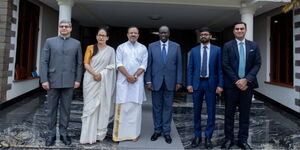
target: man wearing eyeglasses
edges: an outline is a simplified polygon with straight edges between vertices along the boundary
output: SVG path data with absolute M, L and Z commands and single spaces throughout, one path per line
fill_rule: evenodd
M 199 30 L 200 36 L 200 40 L 201 44 L 191 49 L 189 60 L 187 75 L 187 88 L 188 92 L 193 93 L 194 119 L 194 138 L 191 144 L 192 148 L 198 147 L 201 143 L 202 138 L 201 125 L 201 112 L 203 100 L 204 96 L 205 96 L 206 105 L 207 109 L 207 116 L 208 114 L 207 122 L 205 130 L 205 148 L 210 149 L 212 148 L 212 144 L 211 140 L 215 123 L 215 116 L 216 94 L 220 94 L 223 90 L 223 75 L 221 65 L 221 48 L 209 43 L 212 37 L 210 29 L 206 27 L 204 27 Z
M 66 145 L 71 145 L 71 139 L 68 135 L 67 131 L 70 115 L 70 109 L 73 92 L 74 89 L 79 87 L 80 85 L 82 74 L 82 54 L 81 45 L 79 41 L 70 37 L 72 29 L 72 25 L 70 21 L 66 20 L 61 20 L 59 24 L 59 35 L 55 37 L 49 38 L 46 41 L 42 50 L 41 56 L 40 69 L 42 87 L 47 91 L 47 114 L 48 132 L 45 145 L 50 146 L 54 144 L 56 139 L 56 126 L 57 118 L 58 104 L 60 104 L 59 111 L 59 126 L 60 140 Z

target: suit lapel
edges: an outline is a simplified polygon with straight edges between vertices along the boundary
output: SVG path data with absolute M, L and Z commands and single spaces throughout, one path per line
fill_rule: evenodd
M 199 72 L 201 72 L 201 51 L 200 53 L 201 49 L 201 46 L 198 46 L 194 49 L 196 49 L 194 57 L 194 63 L 198 65 L 199 65 Z
M 248 62 L 248 60 L 251 46 L 250 48 L 250 44 L 248 40 L 245 40 L 246 54 L 246 58 L 245 62 L 246 60 L 245 65 L 246 65 L 245 68 L 247 68 L 249 60 Z
M 209 50 L 210 51 L 209 60 L 209 68 L 207 69 L 211 68 L 211 66 L 213 63 L 213 59 L 212 59 L 215 52 L 214 53 L 213 47 L 211 44 Z
M 239 61 L 239 53 L 237 45 L 237 41 L 235 39 L 232 43 L 233 48 L 236 58 L 238 58 Z
M 250 49 L 250 45 L 248 40 L 245 40 L 246 46 L 245 44 L 246 50 L 246 63 L 249 56 Z
M 155 44 L 155 51 L 157 54 L 157 55 L 160 59 L 163 65 L 163 59 L 162 52 L 162 48 L 160 42 L 161 41 L 157 41 Z

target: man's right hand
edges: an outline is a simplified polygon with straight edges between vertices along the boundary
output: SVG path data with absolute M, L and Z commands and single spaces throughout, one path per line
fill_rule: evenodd
M 187 86 L 187 89 L 189 93 L 193 93 L 193 87 L 191 86 Z
M 49 82 L 44 82 L 43 81 L 42 86 L 45 90 L 49 90 L 50 89 Z
M 153 87 L 151 83 L 148 83 L 147 85 L 147 89 L 151 91 L 153 91 Z

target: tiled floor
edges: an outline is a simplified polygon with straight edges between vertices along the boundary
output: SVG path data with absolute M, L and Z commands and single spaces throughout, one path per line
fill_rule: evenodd
M 15 104 L 0 111 L 0 148 L 7 147 L 11 149 L 20 149 L 24 148 L 35 149 L 41 149 L 45 148 L 44 141 L 47 127 L 45 121 L 45 107 L 47 104 L 45 93 L 41 92 L 26 98 L 22 101 Z M 268 103 L 264 103 L 259 100 L 254 100 L 251 110 L 251 118 L 249 138 L 249 143 L 256 149 L 300 149 L 300 120 L 293 116 Z M 66 148 L 71 149 L 117 149 L 118 143 L 111 142 L 112 123 L 109 124 L 109 130 L 106 138 L 103 142 L 90 145 L 82 145 L 78 142 L 80 133 L 81 123 L 80 119 L 82 108 L 82 94 L 80 91 L 76 91 L 72 105 L 72 112 L 69 127 L 70 132 L 69 133 L 73 141 L 71 146 L 66 146 L 57 140 L 55 146 L 49 147 L 56 149 Z M 192 112 L 193 112 L 191 95 L 187 95 L 186 93 L 178 93 L 174 104 L 173 119 L 180 136 L 183 145 L 186 149 L 190 149 L 190 144 L 193 137 L 193 127 Z M 224 127 L 224 106 L 221 99 L 217 104 L 216 119 L 216 127 L 212 139 L 215 149 L 219 149 L 224 137 L 223 131 Z M 202 124 L 204 130 L 206 121 L 205 104 L 204 106 L 202 116 L 203 119 Z M 238 121 L 234 124 L 238 127 Z

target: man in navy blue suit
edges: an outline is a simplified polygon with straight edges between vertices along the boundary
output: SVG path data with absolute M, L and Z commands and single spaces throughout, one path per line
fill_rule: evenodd
M 258 84 L 256 76 L 260 68 L 261 64 L 260 50 L 257 44 L 244 38 L 247 30 L 247 25 L 243 22 L 239 22 L 234 25 L 233 33 L 236 38 L 226 43 L 225 44 L 223 50 L 222 65 L 224 74 L 225 100 L 225 141 L 222 145 L 222 148 L 228 149 L 234 145 L 234 118 L 236 107 L 238 107 L 239 113 L 239 125 L 238 140 L 237 144 L 240 148 L 245 149 L 251 149 L 251 146 L 247 143 L 249 126 L 249 116 L 251 104 L 253 93 L 253 89 L 258 87 Z
M 221 65 L 221 51 L 220 47 L 210 44 L 210 40 L 212 37 L 210 29 L 206 27 L 200 28 L 200 40 L 201 44 L 191 49 L 191 52 L 189 57 L 189 61 L 187 75 L 187 88 L 188 92 L 193 93 L 194 119 L 194 131 L 195 137 L 192 142 L 192 147 L 194 148 L 199 146 L 201 142 L 201 111 L 204 94 L 206 103 L 208 117 L 205 132 L 205 147 L 208 149 L 212 148 L 212 144 L 211 140 L 215 123 L 215 113 L 216 97 L 216 93 L 220 95 L 223 90 L 223 75 Z
M 169 145 L 172 141 L 170 134 L 170 128 L 172 117 L 172 108 L 174 93 L 176 91 L 181 87 L 182 79 L 182 61 L 181 50 L 180 45 L 174 42 L 169 40 L 170 32 L 168 26 L 161 26 L 159 29 L 159 34 L 160 40 L 149 44 L 148 53 L 148 63 L 146 75 L 147 89 L 152 90 L 152 107 L 154 126 L 154 133 L 151 137 L 151 140 L 154 141 L 163 133 L 165 140 Z

